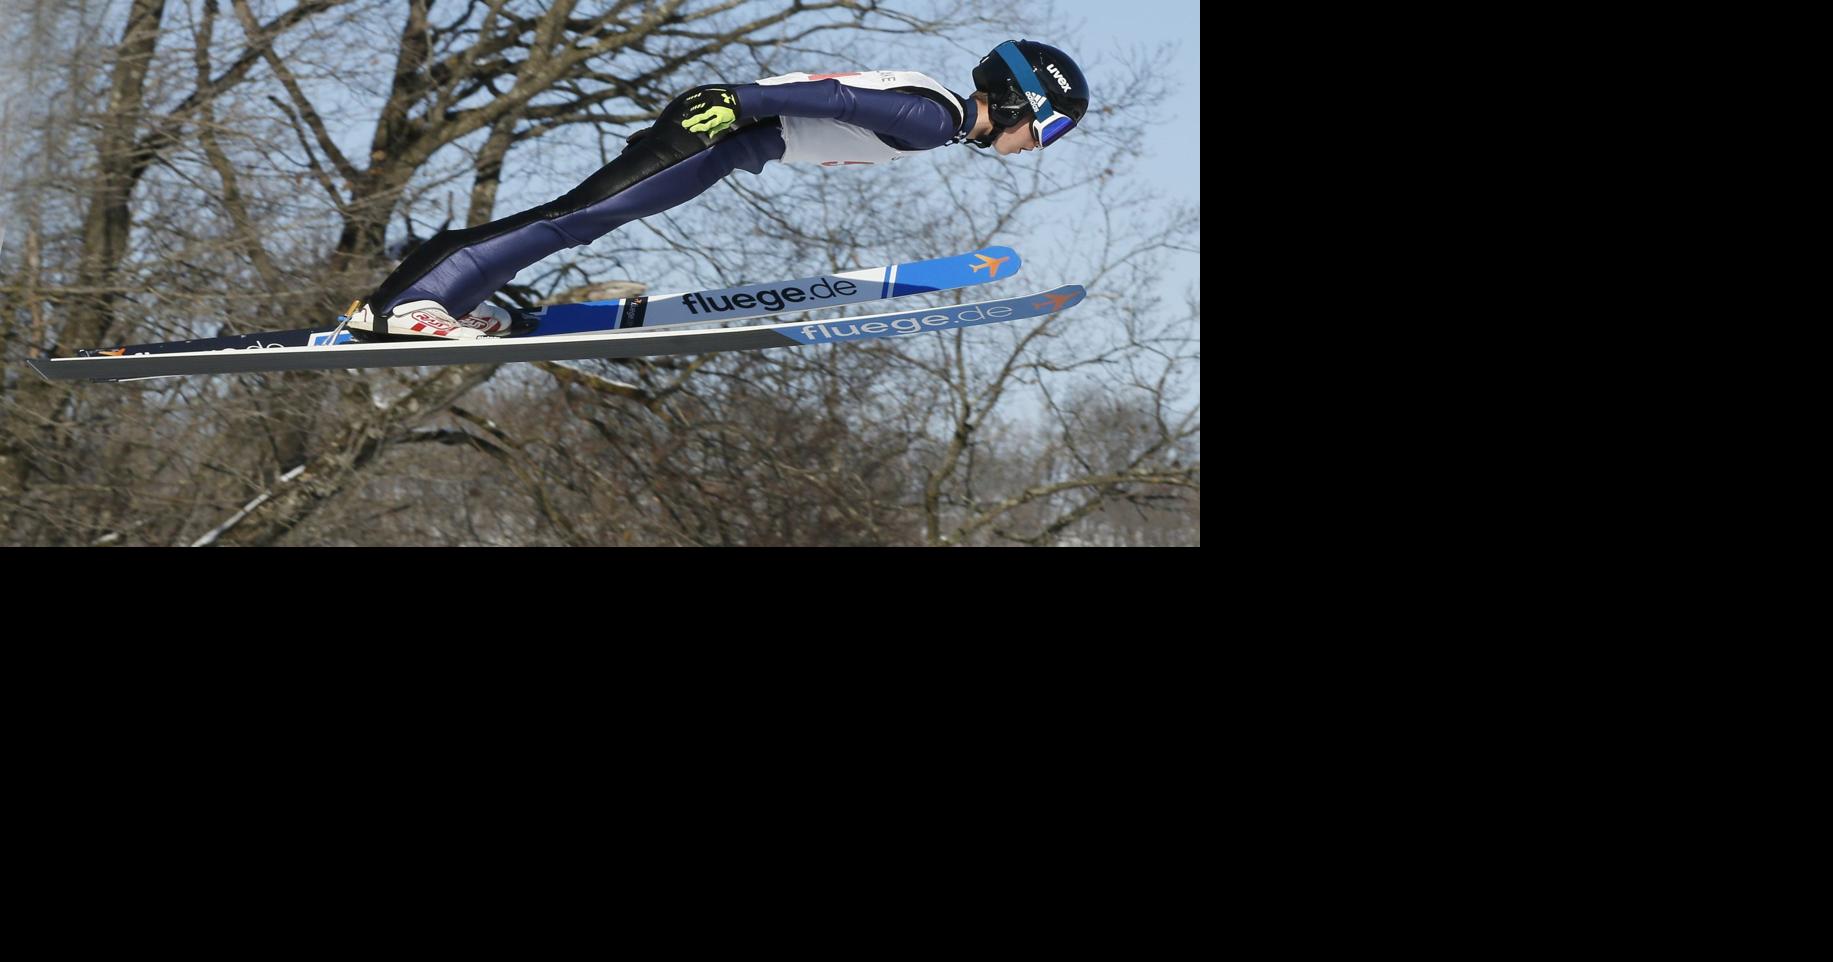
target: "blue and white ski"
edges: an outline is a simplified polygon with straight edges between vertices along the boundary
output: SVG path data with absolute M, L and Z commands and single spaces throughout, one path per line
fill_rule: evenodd
M 992 247 L 953 256 L 778 282 L 741 285 L 725 289 L 552 305 L 530 312 L 519 312 L 508 339 L 635 329 L 651 329 L 706 322 L 721 322 L 861 303 L 919 293 L 967 287 L 1013 276 L 1023 262 L 1010 247 Z M 325 345 L 376 340 L 367 335 L 326 325 L 314 328 L 152 343 L 77 351 L 79 357 L 122 356 L 231 350 L 258 350 Z
M 113 380 L 198 374 L 431 366 L 515 361 L 647 357 L 842 343 L 901 336 L 1046 316 L 1079 304 L 1086 294 L 1082 286 L 1071 285 L 1024 296 L 946 307 L 829 320 L 690 330 L 633 330 L 511 338 L 483 338 L 454 342 L 430 341 L 355 343 L 318 346 L 30 360 L 32 367 L 49 380 Z

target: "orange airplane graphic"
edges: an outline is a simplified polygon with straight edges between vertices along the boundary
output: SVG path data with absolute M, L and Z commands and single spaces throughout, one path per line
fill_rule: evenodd
M 1075 294 L 1066 294 L 1062 295 L 1046 292 L 1041 294 L 1052 304 L 1051 313 L 1062 310 L 1066 303 L 1075 298 Z M 1040 308 L 1046 306 L 1044 302 L 1037 302 L 1032 306 Z
M 979 265 L 970 266 L 970 271 L 978 271 L 984 268 L 989 269 L 989 280 L 996 278 L 1000 265 L 1011 259 L 1010 257 L 992 258 L 982 254 L 974 254 L 983 262 Z

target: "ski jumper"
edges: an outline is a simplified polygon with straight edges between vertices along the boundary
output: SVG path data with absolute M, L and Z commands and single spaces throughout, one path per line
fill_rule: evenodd
M 769 160 L 830 166 L 876 164 L 962 140 L 975 124 L 977 107 L 923 74 L 904 71 L 872 71 L 848 74 L 790 74 L 728 88 L 738 99 L 735 125 L 712 136 L 683 128 L 688 93 L 671 101 L 651 127 L 632 135 L 621 154 L 566 194 L 546 204 L 472 228 L 440 231 L 413 251 L 367 300 L 379 314 L 409 300 L 434 300 L 456 316 L 472 310 L 524 268 L 566 248 L 584 246 L 627 222 L 668 210 L 698 195 L 737 169 L 757 174 Z

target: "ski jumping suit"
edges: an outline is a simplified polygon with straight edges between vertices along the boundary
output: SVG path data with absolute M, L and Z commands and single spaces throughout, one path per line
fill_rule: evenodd
M 441 231 L 414 250 L 367 301 L 381 313 L 404 301 L 433 299 L 456 316 L 469 311 L 527 267 L 562 249 L 586 245 L 625 223 L 682 205 L 739 168 L 756 175 L 769 160 L 835 165 L 876 164 L 962 140 L 976 121 L 977 105 L 918 72 L 870 71 L 852 74 L 790 74 L 728 88 L 738 99 L 736 123 L 713 137 L 684 129 L 686 93 L 672 101 L 652 126 L 632 136 L 621 154 L 566 194 L 546 204 L 472 228 Z

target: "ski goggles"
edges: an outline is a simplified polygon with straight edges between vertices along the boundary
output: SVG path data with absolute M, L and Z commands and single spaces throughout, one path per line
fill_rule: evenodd
M 995 50 L 1019 84 L 1032 110 L 1031 126 L 1039 147 L 1047 147 L 1076 126 L 1076 120 L 1055 110 L 1030 64 L 1014 41 L 1007 41 L 998 45 Z

